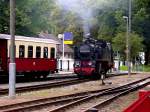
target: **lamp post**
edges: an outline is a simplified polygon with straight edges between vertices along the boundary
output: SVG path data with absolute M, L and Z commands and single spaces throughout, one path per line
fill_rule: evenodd
M 10 30 L 11 40 L 10 44 L 11 42 L 10 47 L 10 56 L 9 71 L 9 97 L 11 98 L 15 98 L 15 82 L 16 78 L 15 80 L 16 75 L 16 71 L 15 56 L 15 0 L 10 0 Z
M 62 39 L 62 59 L 64 59 L 64 34 L 59 34 L 58 37 L 60 39 Z
M 63 66 L 64 56 L 64 48 L 65 50 L 64 43 L 64 34 L 60 34 L 59 33 L 58 38 L 62 40 L 62 44 L 61 42 L 62 46 L 62 57 L 60 61 L 59 60 L 60 64 L 60 70 L 62 71 L 63 70 Z M 59 63 L 58 64 L 59 66 Z
M 127 23 L 125 24 L 127 24 L 126 27 L 126 33 L 127 31 L 126 36 L 126 57 L 128 69 L 128 75 L 130 75 L 130 64 L 129 51 L 130 53 L 129 46 L 129 18 L 127 16 L 123 16 L 124 20 L 125 18 Z

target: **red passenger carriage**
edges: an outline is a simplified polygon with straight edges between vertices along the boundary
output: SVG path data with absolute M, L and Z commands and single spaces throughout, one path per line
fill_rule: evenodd
M 47 76 L 50 72 L 52 73 L 56 71 L 57 71 L 57 64 L 56 55 L 57 49 L 56 49 L 59 42 L 56 41 L 51 39 L 29 37 L 19 36 L 15 36 L 15 51 L 16 72 L 17 74 L 21 74 L 29 76 L 39 76 L 47 77 Z M 9 53 L 10 39 L 10 35 L 2 34 L 0 34 L 0 75 L 8 75 L 9 65 Z

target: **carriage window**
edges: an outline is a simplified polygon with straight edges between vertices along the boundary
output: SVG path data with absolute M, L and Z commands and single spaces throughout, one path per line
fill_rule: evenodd
M 51 48 L 51 58 L 55 58 L 55 48 Z
M 28 58 L 33 58 L 33 46 L 28 46 Z
M 40 58 L 41 56 L 41 48 L 42 47 L 38 46 L 36 48 L 36 58 Z
M 44 58 L 48 58 L 48 47 L 44 47 L 43 50 L 44 51 L 43 56 Z
M 19 48 L 19 58 L 24 58 L 25 54 L 25 46 L 24 45 L 20 45 Z

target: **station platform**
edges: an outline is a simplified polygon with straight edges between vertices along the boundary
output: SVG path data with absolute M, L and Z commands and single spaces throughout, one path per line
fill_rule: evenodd
M 62 77 L 67 78 L 72 78 L 77 77 L 77 74 L 74 73 L 74 71 L 58 71 L 58 73 L 51 74 L 47 77 L 54 78 L 64 78 Z

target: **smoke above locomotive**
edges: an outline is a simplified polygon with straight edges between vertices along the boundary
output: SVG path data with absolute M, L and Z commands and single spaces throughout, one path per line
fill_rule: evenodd
M 123 2 L 127 2 L 128 1 L 120 0 L 115 1 L 117 0 L 56 0 L 56 4 L 60 6 L 64 11 L 69 11 L 73 12 L 82 19 L 82 26 L 84 34 L 85 35 L 89 33 L 90 33 L 90 29 L 94 26 L 95 23 L 93 22 L 94 18 L 94 17 L 96 14 L 96 10 L 103 10 L 110 8 L 110 10 L 118 8 L 122 6 L 122 5 L 119 4 L 127 4 Z

